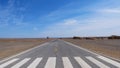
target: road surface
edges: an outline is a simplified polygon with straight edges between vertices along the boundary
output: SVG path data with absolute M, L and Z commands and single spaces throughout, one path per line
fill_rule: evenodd
M 78 47 L 75 45 L 68 42 L 67 42 L 60 40 L 54 40 L 52 41 L 39 46 L 26 51 L 20 54 L 9 58 L 0 62 L 0 68 L 120 68 L 120 64 L 119 62 L 109 58 L 93 53 L 87 50 L 80 47 Z

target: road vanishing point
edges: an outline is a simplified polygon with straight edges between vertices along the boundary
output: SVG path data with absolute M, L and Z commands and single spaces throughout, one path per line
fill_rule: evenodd
M 0 68 L 120 68 L 120 62 L 107 57 L 105 57 L 101 55 L 96 54 L 81 47 L 78 47 L 78 46 L 62 40 L 54 40 L 43 44 L 36 47 L 23 52 L 17 55 L 6 59 L 0 62 Z

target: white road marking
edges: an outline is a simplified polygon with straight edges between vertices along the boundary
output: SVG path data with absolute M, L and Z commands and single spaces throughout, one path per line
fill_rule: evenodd
M 101 68 L 111 68 L 106 65 L 95 59 L 91 57 L 86 57 L 86 58 Z
M 16 61 L 20 59 L 17 58 L 15 59 L 13 59 L 5 63 L 0 65 L 0 68 L 3 68 Z
M 31 59 L 29 58 L 25 58 L 25 59 L 21 61 L 12 67 L 10 68 L 19 68 L 28 61 Z
M 62 57 L 64 68 L 73 68 L 73 67 L 68 57 Z
M 34 60 L 27 68 L 36 68 L 38 64 L 39 64 L 42 59 L 43 58 L 38 58 Z
M 86 56 L 87 59 L 98 66 L 98 67 L 103 68 L 110 68 L 110 67 L 101 62 L 94 58 L 90 56 Z M 45 65 L 45 68 L 55 68 L 56 66 L 56 59 L 58 58 L 54 57 L 48 57 L 48 59 Z M 91 66 L 80 57 L 73 57 L 76 61 L 77 63 L 78 61 L 78 65 L 79 63 L 81 67 L 84 68 L 93 68 Z M 101 56 L 97 56 L 97 58 L 98 58 L 115 66 L 119 68 L 120 68 L 120 63 L 105 57 Z M 39 57 L 37 58 L 31 62 L 31 64 L 26 68 L 37 68 L 37 67 L 43 58 L 44 57 Z M 73 68 L 73 66 L 71 62 L 68 57 L 62 57 L 63 64 L 64 68 Z M 21 67 L 31 59 L 32 58 L 26 58 L 24 59 L 19 62 L 15 64 L 13 64 L 15 65 L 10 68 L 20 68 Z M 5 62 L 4 64 L 3 62 L 0 66 L 0 68 L 4 68 L 13 63 L 14 63 L 14 62 L 19 60 L 19 58 L 17 58 L 10 60 Z
M 99 56 L 97 57 L 111 64 L 120 68 L 120 63 L 117 62 L 107 58 L 102 56 Z
M 45 66 L 45 68 L 55 68 L 56 62 L 56 57 L 50 57 L 50 59 L 49 57 Z
M 87 64 L 84 60 L 79 57 L 74 57 L 75 60 L 80 64 L 82 68 L 93 68 L 91 66 Z

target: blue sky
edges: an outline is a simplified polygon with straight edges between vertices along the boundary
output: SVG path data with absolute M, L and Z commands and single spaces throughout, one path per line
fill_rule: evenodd
M 82 36 L 105 36 L 116 35 L 120 35 L 120 29 L 119 31 L 120 25 L 120 0 L 0 0 L 0 38 L 31 38 L 38 37 L 36 38 L 43 37 L 47 37 L 45 36 L 54 37 L 63 37 Z

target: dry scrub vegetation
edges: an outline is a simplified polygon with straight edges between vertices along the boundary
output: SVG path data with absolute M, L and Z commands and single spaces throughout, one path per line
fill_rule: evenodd
M 112 57 L 119 59 L 120 59 L 120 40 L 87 40 L 73 39 L 64 39 L 64 40 L 72 43 L 82 47 L 90 50 L 93 51 L 97 52 L 97 53 L 106 55 Z
M 16 54 L 20 52 L 28 49 L 39 45 L 41 44 L 49 41 L 53 39 L 0 39 L 0 59 L 2 59 L 9 56 Z

